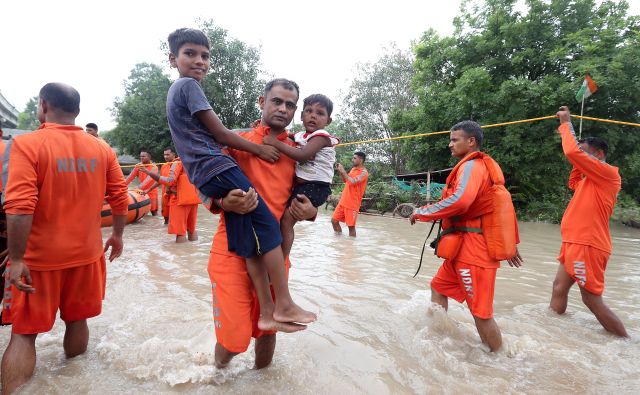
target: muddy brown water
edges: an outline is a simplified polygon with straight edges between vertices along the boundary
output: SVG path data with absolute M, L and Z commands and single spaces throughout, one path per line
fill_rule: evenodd
M 412 278 L 428 226 L 423 223 L 411 228 L 405 220 L 361 215 L 358 221 L 358 239 L 333 235 L 328 212 L 322 212 L 315 223 L 299 223 L 292 255 L 291 288 L 296 301 L 319 314 L 319 321 L 300 334 L 279 335 L 273 366 L 261 371 L 252 370 L 252 351 L 236 357 L 225 371 L 213 367 L 214 332 L 212 319 L 210 283 L 206 270 L 207 258 L 217 218 L 201 210 L 198 226 L 200 241 L 176 246 L 158 218 L 147 217 L 141 222 L 126 227 L 124 256 L 108 266 L 107 294 L 102 315 L 89 321 L 91 333 L 88 353 L 72 360 L 64 360 L 62 348 L 64 324 L 58 321 L 51 332 L 37 338 L 38 360 L 35 375 L 22 393 L 79 394 L 127 393 L 314 394 L 375 394 L 594 393 L 640 394 L 640 298 L 637 285 L 640 280 L 640 230 L 612 225 L 614 250 L 607 269 L 605 299 L 626 325 L 632 340 L 622 340 L 607 334 L 581 303 L 578 289 L 571 290 L 568 314 L 558 317 L 547 309 L 560 241 L 558 225 L 535 223 L 521 223 L 521 250 L 526 263 L 520 270 L 503 266 L 498 272 L 494 310 L 504 338 L 504 349 L 494 355 L 481 345 L 470 315 L 465 306 L 452 301 L 449 314 L 428 315 L 429 297 L 428 284 L 440 262 L 428 251 L 419 277 Z M 0 347 L 4 349 L 11 331 L 5 326 L 0 331 Z

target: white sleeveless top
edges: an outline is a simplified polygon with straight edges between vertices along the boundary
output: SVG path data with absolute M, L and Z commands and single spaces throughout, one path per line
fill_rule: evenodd
M 307 181 L 316 181 L 320 182 L 331 183 L 334 175 L 334 166 L 336 158 L 336 154 L 334 146 L 339 143 L 339 139 L 331 135 L 323 128 L 312 133 L 302 132 L 298 132 L 294 134 L 294 141 L 300 146 L 305 146 L 311 138 L 318 136 L 323 136 L 328 137 L 331 141 L 332 146 L 323 148 L 316 154 L 314 159 L 304 162 L 298 162 L 296 165 L 296 176 Z

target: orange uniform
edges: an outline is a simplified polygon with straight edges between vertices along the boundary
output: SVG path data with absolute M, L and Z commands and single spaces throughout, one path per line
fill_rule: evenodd
M 361 202 L 365 192 L 368 179 L 368 171 L 363 167 L 353 167 L 346 178 L 340 173 L 342 179 L 345 183 L 345 187 L 342 193 L 339 203 L 334 211 L 333 218 L 337 221 L 346 223 L 347 226 L 351 227 L 355 226 Z
M 433 279 L 431 285 L 436 291 L 459 302 L 467 301 L 468 306 L 474 316 L 481 318 L 491 318 L 493 310 L 493 300 L 496 270 L 500 267 L 500 263 L 489 256 L 485 239 L 482 234 L 471 232 L 461 232 L 462 240 L 457 254 L 454 259 L 444 261 L 436 275 Z M 481 159 L 472 159 L 467 161 L 463 159 L 452 171 L 447 180 L 447 186 L 443 189 L 442 198 L 439 202 L 416 209 L 415 214 L 417 221 L 431 221 L 441 219 L 447 220 L 457 216 L 473 217 L 459 225 L 470 228 L 481 228 L 481 221 L 480 217 L 474 218 L 469 211 L 477 197 L 488 193 L 492 185 L 487 169 Z
M 162 185 L 162 216 L 168 218 L 170 215 L 170 203 L 171 193 L 174 192 L 170 187 L 165 184 L 161 183 Z M 167 163 L 161 166 L 160 172 L 160 176 L 165 178 L 169 177 L 172 163 Z
M 139 167 L 143 166 L 150 172 L 157 173 L 158 169 L 156 165 L 152 163 L 145 165 L 141 164 L 136 165 L 129 175 L 126 179 L 126 184 L 129 185 L 137 176 L 139 183 L 139 190 L 146 191 L 154 185 L 154 180 L 146 174 L 139 171 Z M 151 207 L 150 211 L 158 211 L 158 193 L 157 188 L 148 192 L 151 202 Z
M 621 188 L 621 178 L 617 167 L 612 166 L 582 150 L 578 144 L 571 123 L 562 123 L 559 128 L 562 139 L 563 150 L 568 160 L 573 166 L 569 181 L 569 188 L 575 191 L 573 196 L 564 214 L 561 224 L 562 247 L 559 260 L 580 286 L 597 295 L 601 295 L 604 290 L 604 273 L 608 258 L 612 250 L 609 226 L 609 221 L 616 203 L 617 195 Z
M 193 233 L 195 230 L 197 219 L 198 204 L 183 205 L 179 204 L 178 189 L 178 185 L 181 175 L 186 174 L 182 162 L 178 159 L 172 163 L 170 170 L 169 176 L 165 178 L 160 178 L 161 182 L 173 191 L 171 195 L 170 202 L 171 210 L 169 218 L 168 233 L 183 236 L 189 233 Z
M 258 330 L 259 306 L 255 291 L 247 271 L 245 260 L 228 250 L 226 230 L 224 216 L 221 216 L 217 231 L 214 237 L 208 265 L 208 271 L 212 284 L 214 321 L 217 339 L 228 351 L 240 353 L 246 351 L 252 336 L 257 338 L 268 333 Z M 262 198 L 275 218 L 282 218 L 294 184 L 295 161 L 286 156 L 281 156 L 277 162 L 271 164 L 247 152 L 230 150 L 230 155 L 236 160 L 244 174 L 246 175 Z M 257 144 L 262 144 L 263 137 L 271 130 L 265 126 L 259 126 L 251 131 L 240 133 L 242 137 Z M 277 138 L 292 146 L 296 145 L 287 138 L 287 133 L 283 132 Z
M 122 172 L 112 150 L 77 126 L 43 123 L 36 132 L 17 137 L 7 145 L 7 155 L 9 168 L 4 205 L 7 215 L 32 215 L 33 219 L 24 259 L 31 272 L 36 293 L 28 294 L 12 289 L 10 307 L 14 333 L 36 333 L 48 331 L 53 324 L 57 308 L 61 307 L 61 317 L 67 321 L 99 315 L 104 291 L 104 263 L 100 214 L 105 197 L 111 206 L 114 215 L 126 215 L 128 202 L 127 189 Z

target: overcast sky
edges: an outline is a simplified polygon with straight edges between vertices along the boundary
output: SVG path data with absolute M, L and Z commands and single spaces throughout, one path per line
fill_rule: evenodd
M 339 104 L 341 91 L 346 91 L 350 79 L 354 76 L 356 63 L 377 60 L 391 41 L 406 49 L 430 27 L 445 35 L 453 33 L 452 20 L 458 12 L 460 0 L 437 1 L 423 0 L 350 1 L 346 0 L 295 1 L 291 0 L 269 1 L 161 0 L 53 1 L 5 0 L 2 5 L 0 28 L 0 92 L 21 112 L 29 98 L 35 96 L 44 83 L 55 81 L 69 83 L 81 93 L 81 111 L 77 124 L 96 122 L 103 131 L 116 126 L 109 110 L 115 98 L 122 95 L 124 81 L 135 64 L 141 62 L 164 64 L 165 58 L 159 48 L 170 32 L 180 27 L 196 27 L 196 18 L 213 19 L 217 25 L 228 30 L 230 36 L 261 48 L 263 69 L 271 75 L 295 80 L 301 86 L 301 97 L 314 93 L 324 93 Z M 640 14 L 640 0 L 631 0 L 631 14 Z

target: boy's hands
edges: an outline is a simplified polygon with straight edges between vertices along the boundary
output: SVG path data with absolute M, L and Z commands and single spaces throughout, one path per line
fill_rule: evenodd
M 259 158 L 266 161 L 270 163 L 274 163 L 275 162 L 279 159 L 280 153 L 275 147 L 268 145 L 260 145 L 258 149 L 258 153 L 257 154 Z
M 271 146 L 277 147 L 278 141 L 279 141 L 277 138 L 270 134 L 267 134 L 263 139 L 263 144 Z

